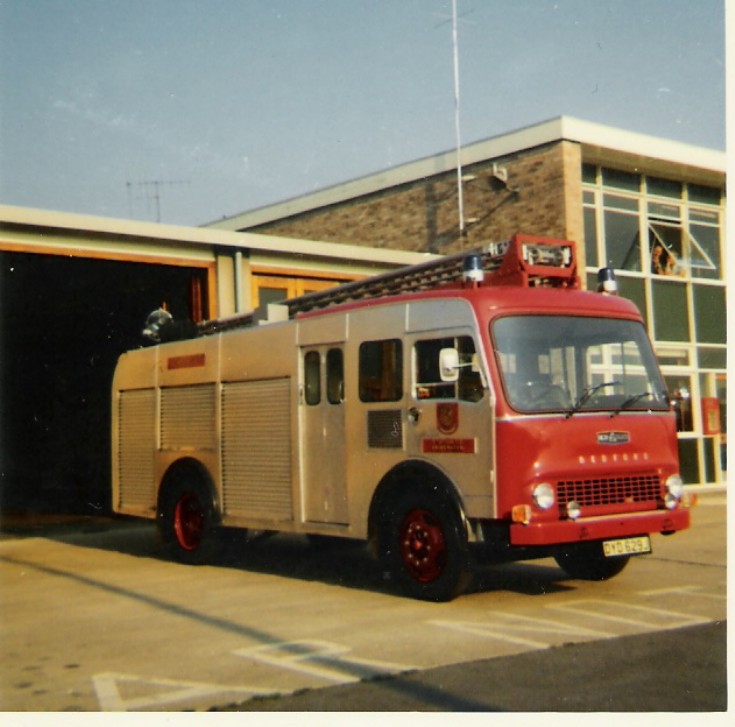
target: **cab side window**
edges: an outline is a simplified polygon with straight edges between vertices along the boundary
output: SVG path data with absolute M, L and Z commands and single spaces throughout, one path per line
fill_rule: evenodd
M 397 339 L 363 342 L 359 350 L 359 392 L 360 400 L 364 402 L 382 402 L 397 401 L 401 399 L 403 395 L 402 381 L 403 375 L 403 365 L 402 342 Z
M 318 351 L 308 351 L 304 358 L 304 380 L 305 384 L 304 391 L 304 396 L 306 404 L 311 406 L 318 405 L 321 400 L 321 396 L 320 355 Z
M 326 357 L 326 379 L 327 399 L 330 404 L 340 404 L 344 399 L 344 376 L 343 353 L 341 349 L 334 348 L 329 350 Z
M 482 380 L 479 370 L 474 342 L 470 336 L 460 336 L 425 340 L 416 342 L 414 353 L 414 374 L 415 386 L 414 391 L 416 399 L 458 399 L 466 401 L 479 401 L 484 395 Z M 458 382 L 442 382 L 439 366 L 440 351 L 444 348 L 456 348 L 459 354 L 460 369 Z

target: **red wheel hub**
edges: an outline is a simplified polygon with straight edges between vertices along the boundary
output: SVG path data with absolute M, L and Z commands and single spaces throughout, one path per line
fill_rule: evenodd
M 185 494 L 177 501 L 174 509 L 173 524 L 175 536 L 178 544 L 184 551 L 194 551 L 201 543 L 204 526 L 204 511 L 196 495 L 192 494 Z
M 428 583 L 437 579 L 443 573 L 447 560 L 447 548 L 441 525 L 431 512 L 419 508 L 408 513 L 401 526 L 400 533 L 400 550 L 403 564 L 406 569 L 415 580 L 422 583 Z

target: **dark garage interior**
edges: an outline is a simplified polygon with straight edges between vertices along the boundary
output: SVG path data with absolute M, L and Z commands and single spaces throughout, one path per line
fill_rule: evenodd
M 0 252 L 0 507 L 3 511 L 102 514 L 110 513 L 110 390 L 116 360 L 123 351 L 143 345 L 141 334 L 147 315 L 165 302 L 176 320 L 191 318 L 192 291 L 206 291 L 206 271 L 201 268 L 38 254 Z

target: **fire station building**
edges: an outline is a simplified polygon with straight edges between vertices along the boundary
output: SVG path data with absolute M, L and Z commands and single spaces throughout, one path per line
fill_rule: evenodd
M 394 250 L 444 254 L 504 239 L 517 232 L 574 240 L 590 287 L 595 287 L 597 268 L 608 265 L 616 270 L 621 294 L 633 300 L 643 313 L 677 411 L 682 476 L 687 483 L 723 483 L 726 466 L 726 334 L 725 239 L 725 153 L 612 128 L 565 116 L 463 147 L 459 156 L 451 151 L 294 199 L 220 220 L 209 227 Z M 273 280 L 267 293 L 270 301 L 288 295 L 286 280 Z M 463 215 L 458 218 L 460 175 Z
M 269 236 L 180 227 L 21 208 L 0 206 L 0 483 L 0 508 L 90 513 L 109 510 L 110 489 L 111 385 L 116 361 L 123 352 L 143 345 L 142 331 L 149 313 L 164 305 L 176 320 L 197 322 L 250 311 L 272 295 L 274 285 L 291 297 L 425 260 L 427 255 L 328 243 L 303 242 Z
M 726 421 L 725 154 L 563 117 L 463 147 L 460 154 L 448 152 L 198 228 L 191 228 L 0 206 L 0 506 L 90 511 L 109 510 L 110 390 L 115 361 L 123 351 L 142 345 L 141 333 L 147 314 L 164 304 L 175 318 L 195 321 L 229 316 L 297 295 L 523 233 L 574 240 L 589 287 L 595 286 L 597 269 L 606 264 L 616 268 L 621 294 L 632 299 L 643 313 L 670 390 L 676 401 L 681 467 L 685 482 L 705 487 L 724 485 Z M 462 180 L 463 218 L 458 218 L 459 176 Z

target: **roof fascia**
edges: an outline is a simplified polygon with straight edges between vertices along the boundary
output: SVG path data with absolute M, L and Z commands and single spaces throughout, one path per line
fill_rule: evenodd
M 590 122 L 567 116 L 561 116 L 549 120 L 464 146 L 461 151 L 461 163 L 467 165 L 503 157 L 521 151 L 564 140 L 575 142 L 591 148 L 600 148 L 639 158 L 653 158 L 681 166 L 704 169 L 710 172 L 725 174 L 726 156 L 724 152 Z M 447 151 L 425 158 L 311 193 L 229 217 L 207 224 L 206 228 L 234 230 L 253 227 L 371 194 L 412 182 L 456 170 L 456 151 Z
M 4 226 L 30 231 L 39 230 L 64 234 L 80 234 L 90 237 L 156 241 L 164 245 L 204 246 L 214 248 L 231 248 L 235 250 L 249 250 L 256 253 L 272 253 L 313 258 L 385 265 L 409 265 L 437 257 L 429 254 L 328 242 L 324 242 L 207 228 L 176 226 L 29 208 L 0 205 L 0 231 Z

